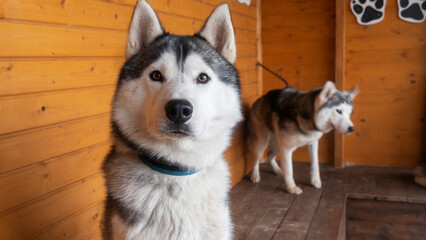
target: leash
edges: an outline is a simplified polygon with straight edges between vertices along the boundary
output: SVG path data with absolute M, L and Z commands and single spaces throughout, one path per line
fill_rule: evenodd
M 279 79 L 285 83 L 285 88 L 289 87 L 288 86 L 288 82 L 282 77 L 262 64 L 260 62 L 256 62 L 256 65 L 260 66 L 265 69 L 265 70 L 269 72 Z

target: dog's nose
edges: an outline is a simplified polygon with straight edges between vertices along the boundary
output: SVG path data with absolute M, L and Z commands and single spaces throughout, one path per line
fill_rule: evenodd
M 165 106 L 165 112 L 168 119 L 173 122 L 178 123 L 184 123 L 190 119 L 192 115 L 193 109 L 193 105 L 192 107 L 191 103 L 186 100 L 180 99 L 176 100 L 172 100 L 168 102 Z
M 349 133 L 354 131 L 354 127 L 353 126 L 349 126 L 351 127 L 348 127 L 348 131 Z

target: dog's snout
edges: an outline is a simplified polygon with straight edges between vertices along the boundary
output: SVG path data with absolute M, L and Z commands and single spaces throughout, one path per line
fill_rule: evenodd
M 354 127 L 353 126 L 349 126 L 351 127 L 348 127 L 348 131 L 349 133 L 354 131 Z
M 186 100 L 180 99 L 176 100 L 172 100 L 168 102 L 165 106 L 165 112 L 168 119 L 173 122 L 178 123 L 184 123 L 190 119 L 192 115 L 193 109 L 193 105 L 192 107 L 191 103 Z

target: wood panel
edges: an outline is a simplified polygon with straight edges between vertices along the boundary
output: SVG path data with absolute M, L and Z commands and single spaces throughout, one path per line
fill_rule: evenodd
M 263 64 L 284 77 L 288 81 L 290 85 L 300 90 L 305 91 L 321 86 L 328 80 L 334 80 L 334 44 L 335 24 L 335 5 L 333 1 L 286 1 L 264 0 L 262 3 L 262 42 Z M 334 140 L 332 136 L 326 135 L 321 139 L 319 151 L 320 153 L 319 158 L 321 162 L 328 162 L 333 161 L 333 146 Z M 283 88 L 284 84 L 281 81 L 267 72 L 263 70 L 263 94 L 273 89 Z M 305 147 L 295 152 L 293 159 L 297 161 L 309 161 L 308 152 Z
M 124 58 L 110 59 L 93 59 L 71 60 L 24 60 L 0 61 L 0 81 L 2 85 L 0 89 L 0 96 L 21 94 L 26 93 L 42 92 L 91 87 L 103 85 L 112 85 L 116 83 L 119 70 L 124 61 Z
M 124 53 L 128 27 L 136 0 L 69 0 L 65 1 L 49 0 L 44 1 L 32 0 L 5 0 L 0 2 L 0 67 L 0 192 L 2 198 L 0 205 L 0 230 L 2 239 L 60 239 L 100 239 L 100 223 L 104 197 L 103 180 L 99 170 L 103 159 L 109 149 L 110 115 L 110 104 L 120 68 L 124 62 Z M 256 38 L 257 8 L 255 4 L 247 6 L 233 0 L 228 2 L 234 24 L 237 46 L 237 67 L 241 77 L 243 103 L 246 109 L 258 96 L 258 86 L 260 82 L 255 64 L 258 53 L 258 42 Z M 172 34 L 190 35 L 200 30 L 209 14 L 220 1 L 214 0 L 157 0 L 149 1 L 157 13 L 164 28 Z M 226 154 L 230 166 L 232 185 L 236 184 L 247 172 L 245 157 L 246 149 L 242 122 Z
M 109 114 L 103 114 L 85 119 L 61 123 L 45 127 L 22 132 L 20 133 L 3 135 L 0 139 L 0 173 L 4 173 L 16 169 L 36 163 L 42 163 L 42 161 L 86 147 L 109 140 Z
M 6 97 L 2 98 L 2 110 L 0 113 L 0 134 L 9 133 L 51 124 L 99 114 L 108 112 L 114 91 L 115 85 L 108 85 L 110 86 L 83 89 L 78 91 L 69 91 L 49 93 L 24 95 L 17 97 Z M 10 119 L 17 119 L 11 123 Z M 16 106 L 22 106 L 17 109 Z
M 357 164 L 411 167 L 420 164 L 422 157 L 422 139 L 425 133 L 424 129 L 426 89 L 426 59 L 424 55 L 426 48 L 424 41 L 426 37 L 426 23 L 413 24 L 400 20 L 397 15 L 397 1 L 388 1 L 386 7 L 386 16 L 383 21 L 377 24 L 366 26 L 358 25 L 348 6 L 346 8 L 346 17 L 345 24 L 346 32 L 345 63 L 345 86 L 359 85 L 361 92 L 355 101 L 355 110 L 353 116 L 356 131 L 345 138 L 344 147 L 344 162 Z
M 13 211 L 9 211 L 1 214 L 0 219 L 1 224 L 0 229 L 2 233 L 2 238 L 7 239 L 22 239 L 27 238 L 32 235 L 59 221 L 65 216 L 67 216 L 76 212 L 91 204 L 98 202 L 105 197 L 105 191 L 103 181 L 103 176 L 100 174 L 95 174 L 70 185 L 51 194 L 40 200 L 27 205 Z

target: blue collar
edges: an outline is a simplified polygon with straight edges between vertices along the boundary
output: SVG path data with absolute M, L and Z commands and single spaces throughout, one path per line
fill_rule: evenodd
M 178 164 L 173 164 L 168 161 L 163 157 L 159 157 L 149 153 L 143 150 L 141 151 L 140 149 L 138 156 L 141 161 L 151 169 L 161 173 L 176 176 L 184 176 L 191 175 L 199 171 L 200 170 L 192 169 L 182 166 Z
M 149 151 L 142 148 L 135 143 L 130 139 L 124 135 L 118 126 L 116 122 L 112 121 L 112 130 L 116 137 L 117 137 L 130 148 L 137 153 L 138 153 L 138 157 L 142 162 L 153 170 L 165 174 L 176 176 L 183 176 L 192 175 L 200 170 L 195 169 L 191 169 L 187 167 L 177 164 L 173 164 L 169 162 L 166 158 L 158 156 Z

